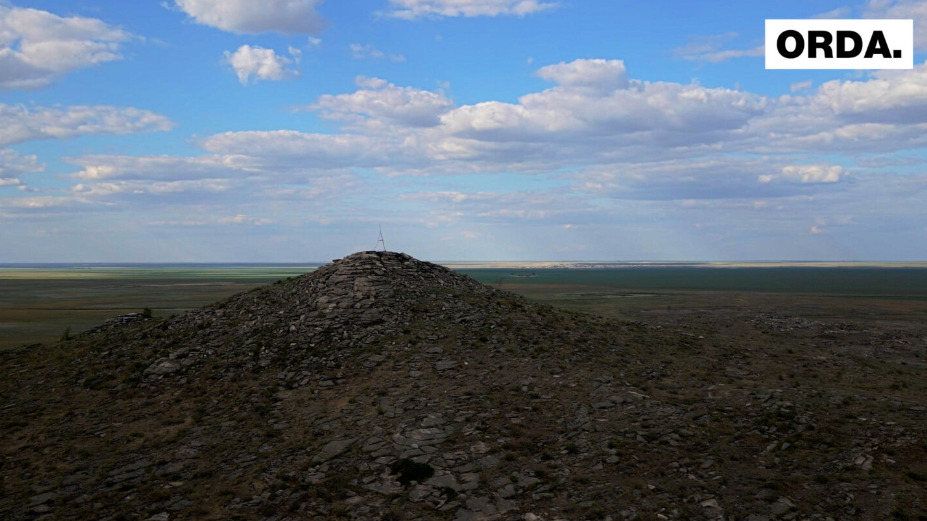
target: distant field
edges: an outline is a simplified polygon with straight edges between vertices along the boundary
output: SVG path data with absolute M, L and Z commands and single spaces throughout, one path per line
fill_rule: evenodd
M 858 295 L 865 296 L 897 296 L 927 299 L 927 267 L 831 267 L 809 266 L 755 267 L 716 267 L 712 265 L 690 266 L 659 265 L 612 268 L 578 269 L 564 268 L 532 269 L 459 269 L 484 283 L 530 285 L 575 285 L 643 290 L 732 291 L 785 293 Z
M 696 309 L 720 309 L 750 304 L 772 309 L 805 305 L 820 312 L 828 309 L 842 313 L 890 313 L 901 308 L 916 309 L 927 306 L 927 267 L 909 267 L 790 265 L 766 267 L 723 265 L 668 265 L 616 264 L 608 268 L 595 268 L 585 264 L 570 268 L 532 267 L 501 267 L 496 263 L 447 263 L 482 282 L 516 292 L 533 299 L 576 310 L 621 318 L 640 319 L 672 306 Z M 111 316 L 151 308 L 156 316 L 168 316 L 218 301 L 242 291 L 314 270 L 318 265 L 146 265 L 124 266 L 33 266 L 0 267 L 0 348 L 58 340 L 67 329 L 74 333 L 98 325 Z
M 19 267 L 0 268 L 0 348 L 58 340 L 68 328 L 73 334 L 98 325 L 109 317 L 150 308 L 156 316 L 167 316 L 215 302 L 242 291 L 313 270 L 314 265 L 258 266 L 176 266 L 167 266 Z

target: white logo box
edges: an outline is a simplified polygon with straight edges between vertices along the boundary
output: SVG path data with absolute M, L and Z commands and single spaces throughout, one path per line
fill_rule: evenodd
M 913 69 L 913 20 L 880 19 L 766 19 L 765 24 L 765 69 Z M 791 58 L 785 55 L 798 55 Z M 816 57 L 810 57 L 813 51 Z

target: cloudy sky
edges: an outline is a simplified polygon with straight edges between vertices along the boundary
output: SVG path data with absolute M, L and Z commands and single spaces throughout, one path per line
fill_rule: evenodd
M 745 2 L 741 1 L 507 0 L 0 0 L 0 262 L 283 262 L 324 261 L 375 246 L 380 225 L 389 248 L 434 260 L 927 260 L 927 0 Z M 914 18 L 915 69 L 903 71 L 766 71 L 762 55 L 765 18 Z

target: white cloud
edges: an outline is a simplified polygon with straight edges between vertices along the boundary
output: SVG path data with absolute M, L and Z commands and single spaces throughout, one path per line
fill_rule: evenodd
M 746 57 L 763 57 L 765 54 L 765 49 L 764 45 L 761 45 L 746 49 L 728 49 L 705 53 L 697 57 L 698 60 L 706 61 L 712 63 L 718 63 L 732 59 Z
M 324 95 L 306 109 L 320 111 L 323 118 L 345 122 L 352 128 L 365 129 L 369 131 L 390 129 L 396 127 L 430 127 L 438 125 L 440 115 L 453 108 L 453 103 L 440 91 L 434 92 L 407 87 L 399 87 L 378 78 L 357 77 L 356 84 L 362 88 L 351 94 Z
M 620 60 L 588 59 L 582 59 L 567 63 L 560 63 L 543 67 L 537 71 L 537 75 L 546 80 L 568 87 L 586 87 L 605 91 L 626 88 L 628 84 L 624 62 Z
M 574 190 L 625 200 L 730 200 L 779 198 L 837 190 L 846 188 L 819 184 L 831 182 L 829 175 L 841 180 L 845 173 L 839 166 L 836 171 L 828 171 L 829 165 L 811 165 L 796 167 L 787 164 L 785 158 L 773 156 L 758 157 L 730 156 L 719 154 L 706 154 L 706 156 L 638 162 L 624 162 L 587 168 L 574 175 Z M 780 179 L 790 182 L 784 183 L 772 182 Z
M 885 121 L 897 122 L 912 121 L 923 122 L 927 113 L 927 63 L 915 66 L 913 70 L 887 71 L 877 71 L 866 81 L 847 81 L 835 80 L 824 83 L 817 90 L 811 102 L 828 109 L 835 115 L 874 122 Z
M 11 149 L 0 148 L 0 187 L 5 186 L 14 186 L 23 187 L 24 185 L 20 177 L 23 173 L 34 173 L 43 171 L 45 167 L 38 160 L 37 156 L 33 155 L 24 156 Z
M 870 0 L 864 12 L 864 16 L 868 18 L 887 19 L 914 19 L 914 41 L 915 47 L 922 50 L 927 48 L 927 1 L 921 0 Z
M 258 170 L 275 172 L 279 175 L 289 172 L 311 172 L 347 168 L 366 168 L 392 166 L 400 169 L 411 162 L 422 163 L 423 157 L 417 147 L 406 143 L 404 138 L 390 135 L 374 136 L 355 134 L 316 134 L 285 130 L 273 131 L 258 131 L 228 132 L 211 136 L 201 141 L 200 145 L 206 150 L 221 155 L 240 155 L 248 158 Z
M 97 106 L 39 107 L 32 108 L 20 105 L 10 105 L 0 104 L 0 146 L 40 139 L 60 139 L 92 134 L 125 134 L 154 131 L 167 131 L 173 127 L 173 123 L 166 117 L 149 111 L 128 107 Z
M 223 179 L 197 179 L 193 180 L 167 181 L 117 181 L 85 184 L 81 183 L 72 187 L 72 192 L 76 195 L 84 197 L 103 197 L 121 194 L 132 197 L 145 196 L 161 196 L 175 194 L 206 193 L 211 192 L 224 192 L 230 189 L 231 185 L 230 181 Z
M 543 2 L 535 0 L 390 0 L 391 10 L 387 13 L 394 17 L 411 20 L 427 17 L 454 17 L 461 16 L 465 17 L 510 15 L 523 16 L 558 7 L 558 2 Z
M 812 18 L 821 19 L 831 19 L 850 18 L 852 13 L 849 7 L 843 6 L 845 7 L 840 7 L 812 16 Z
M 7 210 L 33 211 L 66 206 L 71 205 L 77 201 L 73 197 L 50 196 L 32 196 L 30 197 L 0 198 L 0 209 Z
M 768 183 L 779 179 L 783 179 L 794 182 L 807 183 L 838 183 L 846 177 L 847 173 L 844 168 L 838 165 L 816 164 L 809 165 L 790 165 L 782 167 L 780 174 L 765 174 L 758 177 L 758 180 L 762 183 Z
M 0 3 L 0 89 L 23 88 L 29 89 L 45 87 L 57 77 L 73 70 L 121 59 L 121 45 L 131 38 L 131 33 L 112 27 L 97 19 L 81 17 L 61 17 L 46 11 L 8 6 Z
M 720 63 L 731 59 L 745 57 L 759 57 L 765 54 L 763 45 L 756 46 L 744 49 L 723 49 L 725 45 L 739 35 L 735 32 L 724 33 L 724 34 L 696 37 L 686 45 L 674 49 L 676 55 L 686 60 Z
M 226 59 L 233 69 L 242 85 L 246 85 L 251 81 L 268 80 L 278 81 L 292 79 L 300 76 L 300 71 L 293 65 L 298 65 L 301 54 L 298 49 L 290 48 L 290 58 L 279 55 L 273 50 L 255 46 L 243 45 L 235 53 L 225 52 Z
M 704 87 L 700 85 L 632 80 L 624 81 L 623 64 L 618 61 L 592 60 L 578 60 L 542 69 L 546 78 L 563 83 L 545 91 L 521 96 L 517 105 L 492 101 L 461 107 L 441 116 L 447 134 L 486 142 L 527 141 L 575 142 L 579 145 L 594 144 L 601 146 L 603 141 L 620 138 L 623 147 L 642 142 L 665 146 L 702 144 L 718 141 L 723 134 L 741 128 L 749 119 L 763 113 L 765 102 L 762 97 L 729 89 Z M 609 153 L 603 146 L 600 151 Z
M 682 239 L 700 248 L 708 241 L 727 241 L 728 251 L 770 256 L 776 249 L 750 238 L 750 229 L 804 232 L 814 223 L 834 237 L 843 232 L 831 223 L 816 222 L 814 217 L 832 209 L 861 220 L 853 206 L 870 191 L 891 202 L 888 183 L 883 188 L 858 164 L 851 175 L 837 163 L 851 164 L 839 158 L 823 164 L 819 151 L 842 155 L 872 152 L 872 148 L 906 147 L 927 134 L 907 111 L 918 111 L 918 95 L 906 98 L 895 92 L 902 87 L 916 93 L 923 66 L 906 74 L 882 74 L 808 89 L 806 94 L 772 99 L 737 90 L 633 79 L 619 60 L 578 60 L 540 68 L 536 74 L 556 84 L 524 95 L 513 104 L 491 100 L 457 107 L 443 92 L 396 85 L 380 78 L 357 77 L 354 92 L 321 96 L 306 108 L 341 125 L 340 132 L 321 134 L 290 130 L 227 132 L 206 137 L 197 142 L 203 154 L 195 157 L 94 155 L 67 159 L 76 165 L 70 197 L 101 210 L 142 209 L 148 222 L 165 221 L 164 215 L 183 208 L 190 220 L 214 227 L 255 216 L 276 220 L 282 229 L 311 218 L 312 223 L 355 220 L 369 207 L 374 187 L 369 175 L 377 173 L 377 212 L 431 231 L 506 229 L 542 228 L 577 236 L 564 243 L 589 244 L 604 226 L 640 234 L 639 256 L 658 250 L 649 239 L 678 224 L 677 235 L 665 235 L 674 249 Z M 493 176 L 503 186 L 524 185 L 524 174 L 540 174 L 542 189 L 513 192 L 469 191 L 474 180 L 429 180 L 426 186 L 410 175 L 464 175 L 473 173 Z M 883 98 L 881 104 L 860 105 L 851 100 L 874 87 Z M 904 195 L 896 175 L 889 185 Z M 900 216 L 914 210 L 894 209 Z
M 406 60 L 405 56 L 398 54 L 387 54 L 370 44 L 360 45 L 362 44 L 352 44 L 349 46 L 353 59 L 382 59 L 387 58 L 391 61 L 398 62 L 403 62 Z
M 315 9 L 324 0 L 175 0 L 176 6 L 193 18 L 197 23 L 236 33 L 256 34 L 266 32 L 275 32 L 287 34 L 304 34 L 317 35 L 325 29 L 327 23 Z
M 196 219 L 174 220 L 164 220 L 151 223 L 157 226 L 168 226 L 197 227 L 223 225 L 240 225 L 263 226 L 276 222 L 275 220 L 250 216 L 245 214 L 240 213 L 230 216 L 213 216 L 207 215 Z
M 809 90 L 813 84 L 812 80 L 805 80 L 807 81 L 797 82 L 790 84 L 790 92 L 795 93 L 803 92 Z
M 756 152 L 859 153 L 878 153 L 927 146 L 927 86 L 927 64 L 919 64 L 913 70 L 893 71 L 878 71 L 861 80 L 835 80 L 827 82 L 803 96 L 783 96 L 771 102 L 765 115 L 752 119 L 742 135 L 748 138 L 741 145 Z
M 191 180 L 209 178 L 218 178 L 245 177 L 249 175 L 260 173 L 255 160 L 245 156 L 230 154 L 226 155 L 206 155 L 195 157 L 159 156 L 88 155 L 75 158 L 68 158 L 67 162 L 80 166 L 82 169 L 70 176 L 74 179 L 86 182 L 100 182 L 118 179 L 127 180 L 147 180 L 168 181 Z

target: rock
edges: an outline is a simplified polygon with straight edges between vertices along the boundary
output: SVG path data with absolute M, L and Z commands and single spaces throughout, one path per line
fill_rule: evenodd
M 498 510 L 494 504 L 484 497 L 472 497 L 466 500 L 465 504 L 468 509 L 479 513 L 483 515 L 491 515 L 497 513 Z
M 775 502 L 770 505 L 770 512 L 774 515 L 779 516 L 784 514 L 796 506 L 792 501 L 785 497 L 781 497 Z
M 357 441 L 357 438 L 346 438 L 348 439 L 336 440 L 329 442 L 313 457 L 312 461 L 315 463 L 319 463 L 327 461 L 341 454 Z
M 449 474 L 438 475 L 434 476 L 426 481 L 425 484 L 438 488 L 447 487 L 459 492 L 460 486 L 455 478 L 452 474 L 448 473 Z
M 347 257 L 304 276 L 237 295 L 213 305 L 141 327 L 99 332 L 34 358 L 41 374 L 26 373 L 31 359 L 19 352 L 0 352 L 0 416 L 2 420 L 0 519 L 72 519 L 93 513 L 97 518 L 165 521 L 199 516 L 284 521 L 300 519 L 447 519 L 549 521 L 575 519 L 745 519 L 749 521 L 870 519 L 926 498 L 904 457 L 920 444 L 924 415 L 910 411 L 913 389 L 897 397 L 885 385 L 846 406 L 846 384 L 836 394 L 821 378 L 815 386 L 799 380 L 804 373 L 836 374 L 845 370 L 847 382 L 875 382 L 882 364 L 916 386 L 921 340 L 903 347 L 897 338 L 831 333 L 816 336 L 816 325 L 782 322 L 804 336 L 761 338 L 733 305 L 707 315 L 654 312 L 653 323 L 608 320 L 537 305 L 446 269 L 397 254 L 368 252 Z M 908 353 L 910 365 L 859 363 L 874 374 L 868 381 L 853 371 L 858 358 L 839 357 L 850 345 L 886 360 L 892 350 Z M 778 480 L 809 475 L 794 492 L 815 501 L 796 509 Z M 866 471 L 877 465 L 870 454 L 879 458 L 877 486 Z M 404 460 L 415 473 L 398 473 L 393 467 Z M 731 378 L 730 366 L 743 371 L 743 378 Z M 700 343 L 698 333 L 709 331 L 712 337 Z M 803 346 L 792 358 L 785 349 Z
M 167 358 L 161 358 L 147 368 L 145 372 L 156 375 L 166 375 L 180 370 L 182 366 L 180 362 L 176 360 Z
M 452 360 L 441 360 L 434 364 L 435 369 L 440 372 L 449 370 L 454 369 L 458 366 L 457 362 Z
M 39 505 L 54 501 L 58 496 L 57 492 L 52 491 L 32 496 L 30 499 L 30 503 L 33 505 Z

